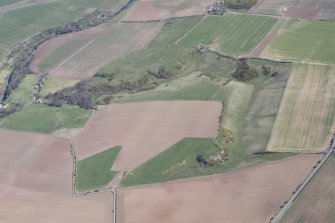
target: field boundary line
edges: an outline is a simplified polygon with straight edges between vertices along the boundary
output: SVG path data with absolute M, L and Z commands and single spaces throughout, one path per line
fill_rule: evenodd
M 191 32 L 201 24 L 207 17 L 206 16 L 202 18 L 201 21 L 200 21 L 187 32 L 173 44 L 177 45 L 182 39 L 183 39 Z
M 293 203 L 300 194 L 313 178 L 323 165 L 329 157 L 333 154 L 335 155 L 335 136 L 334 134 L 330 145 L 328 149 L 328 152 L 324 156 L 320 162 L 314 169 L 305 179 L 299 188 L 293 195 L 279 212 L 274 217 L 270 219 L 269 223 L 279 223 L 280 221 L 287 212 L 292 205 Z

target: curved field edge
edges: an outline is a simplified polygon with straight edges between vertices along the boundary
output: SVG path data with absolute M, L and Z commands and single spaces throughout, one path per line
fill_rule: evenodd
M 77 106 L 67 105 L 60 107 L 56 107 L 50 106 L 43 104 L 30 104 L 25 107 L 20 111 L 5 118 L 0 124 L 0 128 L 2 128 L 19 131 L 27 131 L 45 133 L 51 133 L 60 129 L 67 128 L 82 128 L 85 124 L 92 113 L 92 110 L 84 109 Z
M 115 176 L 118 172 L 110 170 L 112 167 L 121 149 L 121 146 L 117 146 L 112 148 L 78 161 L 76 167 L 77 167 L 75 179 L 75 186 L 76 190 L 81 191 L 95 189 L 100 188 L 107 185 Z

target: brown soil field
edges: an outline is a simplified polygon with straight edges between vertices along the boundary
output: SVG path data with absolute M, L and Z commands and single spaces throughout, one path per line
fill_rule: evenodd
M 314 223 L 318 222 L 327 223 L 331 223 L 335 222 L 335 208 L 334 204 L 335 200 L 335 177 L 334 173 L 335 165 L 335 159 L 332 154 L 307 186 L 294 202 L 293 204 L 281 221 L 283 223 L 294 223 L 298 222 L 309 223 Z
M 261 41 L 249 54 L 249 57 L 257 58 L 261 58 L 261 55 L 262 53 L 266 48 L 273 40 L 279 33 L 280 29 L 284 23 L 285 22 L 278 21 L 274 27 L 272 29 Z
M 304 179 L 321 156 L 313 154 L 306 154 L 292 157 L 277 161 L 269 162 L 264 163 L 218 175 L 202 177 L 160 184 L 150 185 L 120 189 L 117 197 L 118 201 L 117 214 L 118 222 L 129 223 L 135 222 L 140 223 L 154 223 L 158 222 L 165 223 L 185 223 L 218 222 L 241 223 L 250 222 L 254 223 L 268 222 L 271 217 L 278 211 L 280 206 L 289 198 L 295 189 Z
M 196 15 L 200 15 L 205 13 L 208 6 L 209 6 L 215 2 L 214 0 L 172 0 L 168 1 L 158 0 L 141 0 L 136 2 L 133 6 L 128 12 L 122 19 L 122 21 L 146 21 L 161 20 L 170 18 L 181 17 Z
M 331 20 L 335 18 L 335 5 L 333 0 L 306 0 L 302 1 L 298 0 L 260 0 L 254 7 L 249 10 L 249 13 L 254 14 L 261 14 L 282 16 L 291 18 L 310 19 L 326 19 Z M 284 8 L 286 8 L 286 12 L 282 12 Z
M 130 171 L 176 143 L 186 137 L 215 137 L 217 133 L 219 116 L 223 105 L 219 102 L 195 101 L 170 101 L 168 102 L 158 101 L 120 104 L 113 104 L 106 110 L 96 112 L 90 119 L 83 130 L 74 140 L 75 148 L 77 152 L 77 156 L 81 159 L 118 145 L 123 146 L 112 169 L 116 171 Z
M 33 71 L 47 73 L 52 76 L 56 76 L 74 79 L 86 79 L 92 76 L 103 66 L 110 62 L 119 58 L 128 53 L 142 49 L 150 43 L 158 33 L 163 24 L 161 23 L 107 23 L 102 25 L 79 32 L 64 35 L 56 37 L 42 44 L 37 50 L 35 59 L 32 63 L 31 67 Z
M 90 223 L 94 221 L 103 223 L 107 222 L 111 222 L 112 199 L 112 195 L 106 194 L 104 196 L 96 195 L 89 197 L 73 198 L 71 189 L 72 187 L 72 158 L 69 150 L 70 140 L 41 134 L 0 130 L 0 154 L 0 222 L 20 223 L 24 222 L 33 223 L 85 222 Z

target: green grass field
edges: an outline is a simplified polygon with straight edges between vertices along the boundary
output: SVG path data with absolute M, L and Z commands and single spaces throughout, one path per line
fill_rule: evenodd
M 98 7 L 106 9 L 113 9 L 119 6 L 123 0 L 113 0 L 109 1 L 103 0 L 98 0 L 94 1 L 88 0 L 69 0 L 65 1 L 59 1 L 44 5 L 40 5 L 17 10 L 6 13 L 0 14 L 0 59 L 17 43 L 20 42 L 36 33 L 45 29 L 74 21 L 87 13 L 87 10 Z
M 195 47 L 199 44 L 212 45 L 210 46 L 223 54 L 237 57 L 238 56 L 250 52 L 262 39 L 270 30 L 277 21 L 277 19 L 271 17 L 257 16 L 252 16 L 244 14 L 237 14 L 229 13 L 223 16 L 210 16 L 203 20 L 182 39 L 177 44 L 190 47 Z
M 270 141 L 268 146 L 268 150 L 273 151 L 316 151 L 323 150 L 327 147 L 333 130 L 332 128 L 335 117 L 335 98 L 334 94 L 335 76 L 335 67 L 331 66 L 300 64 L 296 64 L 293 68 L 280 108 L 273 130 Z
M 50 93 L 53 93 L 66 87 L 69 87 L 74 85 L 79 82 L 79 80 L 75 80 L 58 77 L 57 77 L 48 76 L 44 78 L 45 84 L 41 91 L 41 95 L 44 96 Z
M 11 4 L 21 1 L 24 1 L 22 0 L 1 0 L 0 3 L 0 7 Z
M 81 108 L 75 106 L 65 105 L 61 107 L 54 107 L 48 106 L 44 104 L 30 104 L 22 109 L 22 110 L 9 116 L 4 120 L 0 126 L 2 128 L 20 131 L 28 131 L 44 133 L 51 133 L 57 130 L 64 128 L 79 128 L 83 127 L 93 111 Z
M 111 169 L 122 147 L 117 146 L 99 153 L 77 162 L 77 171 L 75 180 L 76 184 L 76 189 L 80 191 L 95 189 L 102 187 L 106 185 L 113 179 L 117 172 L 111 171 Z
M 210 169 L 199 168 L 196 161 L 196 156 L 202 154 L 203 154 L 203 157 L 207 158 L 212 155 L 217 155 L 219 150 L 215 146 L 210 138 L 185 138 L 165 151 L 155 157 L 144 164 L 137 168 L 129 174 L 127 176 L 122 182 L 122 185 L 127 186 L 137 184 L 145 184 L 149 183 L 167 181 L 182 178 L 188 177 L 201 174 L 206 174 L 205 172 Z
M 273 160 L 283 158 L 292 155 L 288 153 L 281 153 L 269 154 L 261 157 L 256 155 L 252 158 L 244 161 L 244 164 L 241 159 L 229 158 L 222 166 L 201 168 L 196 161 L 196 155 L 202 155 L 207 159 L 213 155 L 217 155 L 219 151 L 215 146 L 210 138 L 185 138 L 166 150 L 129 173 L 121 182 L 122 186 L 129 186 L 133 185 L 154 183 L 198 176 L 208 175 L 223 172 L 249 164 L 266 160 Z
M 19 103 L 25 106 L 33 102 L 33 96 L 34 90 L 33 88 L 38 81 L 38 77 L 35 75 L 27 75 L 23 80 L 21 84 L 12 92 L 9 100 L 8 103 Z
M 279 32 L 279 34 L 266 49 L 262 56 L 272 59 L 288 61 L 309 62 L 318 62 L 330 64 L 335 64 L 335 22 L 319 21 L 307 21 L 291 20 L 286 22 Z

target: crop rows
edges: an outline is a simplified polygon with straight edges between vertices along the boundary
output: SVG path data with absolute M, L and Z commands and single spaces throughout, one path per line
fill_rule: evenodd
M 328 138 L 331 133 L 331 127 L 334 120 L 335 112 L 334 92 L 335 80 L 335 68 L 331 66 L 297 64 L 293 68 L 288 85 L 284 94 L 282 102 L 272 133 L 268 147 L 268 150 L 278 150 L 303 151 L 320 150 L 325 149 L 325 143 L 328 143 Z
M 275 18 L 259 16 L 252 16 L 240 14 L 226 14 L 225 16 L 221 17 L 212 16 L 208 17 L 202 22 L 183 39 L 179 44 L 190 46 L 196 46 L 200 43 L 208 45 L 212 44 L 222 52 L 228 55 L 235 56 L 251 51 L 269 31 L 277 21 Z

